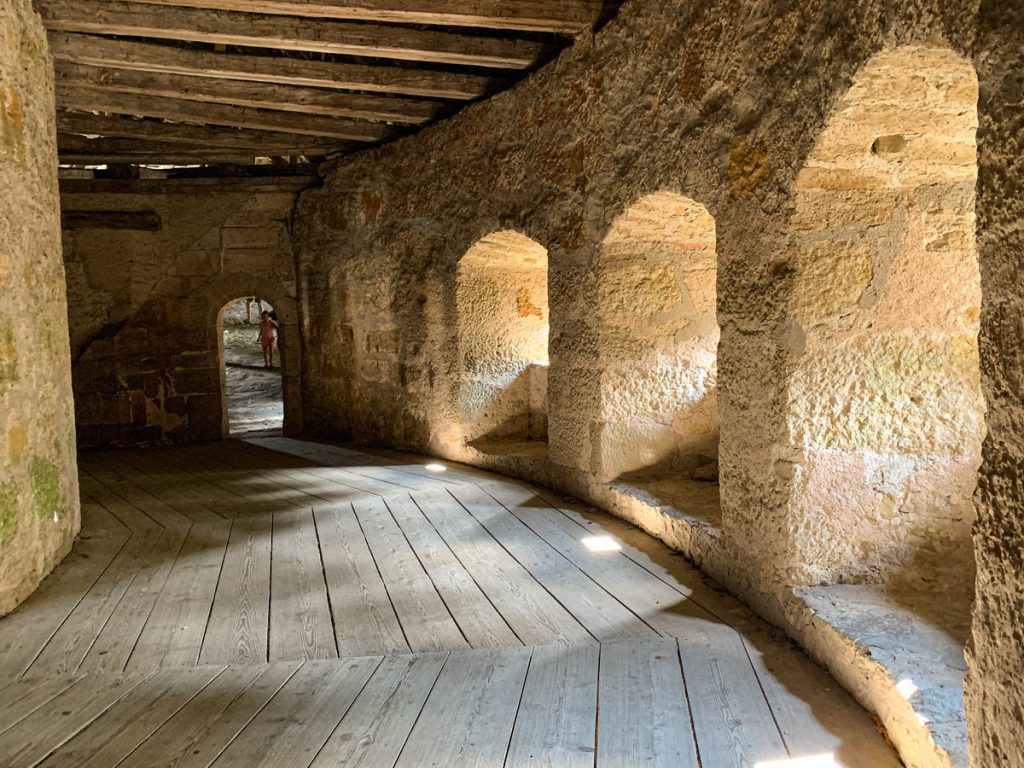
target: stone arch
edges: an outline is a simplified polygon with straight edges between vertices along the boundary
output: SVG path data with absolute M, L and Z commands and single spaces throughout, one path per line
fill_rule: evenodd
M 301 348 L 299 334 L 297 302 L 280 283 L 269 280 L 239 279 L 227 278 L 207 287 L 191 299 L 196 317 L 205 317 L 203 328 L 204 345 L 215 363 L 217 379 L 216 393 L 219 409 L 209 413 L 217 422 L 207 426 L 208 440 L 228 437 L 230 427 L 227 417 L 227 407 L 223 339 L 223 311 L 231 302 L 247 296 L 259 296 L 269 302 L 277 311 L 281 337 L 280 358 L 284 412 L 283 432 L 289 435 L 300 435 L 303 431 L 303 415 L 301 399 Z
M 458 383 L 458 415 L 465 443 L 501 443 L 533 441 L 545 444 L 547 440 L 547 379 L 549 316 L 548 293 L 548 254 L 544 246 L 522 234 L 508 229 L 486 235 L 470 248 L 459 261 L 456 277 L 459 376 Z
M 641 198 L 614 221 L 601 247 L 597 273 L 598 366 L 600 378 L 598 414 L 592 429 L 592 469 L 602 481 L 629 475 L 648 481 L 660 478 L 717 480 L 719 425 L 716 391 L 719 330 L 716 313 L 717 258 L 715 220 L 703 205 L 676 193 L 663 191 Z
M 920 587 L 929 582 L 972 583 L 973 557 L 970 535 L 984 421 L 977 338 L 981 295 L 975 236 L 977 78 L 971 63 L 949 50 L 932 47 L 905 47 L 876 54 L 862 69 L 818 139 L 795 183 L 795 210 L 791 221 L 789 261 L 793 269 L 787 335 L 792 368 L 787 391 L 785 464 L 791 468 L 787 518 L 790 539 L 787 568 L 791 584 L 874 582 Z

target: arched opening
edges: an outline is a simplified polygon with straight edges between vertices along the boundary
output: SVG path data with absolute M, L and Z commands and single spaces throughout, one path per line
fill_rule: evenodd
M 500 231 L 483 237 L 460 259 L 456 279 L 460 371 L 458 397 L 459 418 L 465 443 L 485 452 L 545 454 L 547 441 L 547 379 L 549 316 L 548 301 L 548 256 L 545 247 L 515 231 Z
M 230 301 L 221 308 L 218 314 L 218 329 L 224 436 L 234 436 L 257 432 L 281 429 L 284 423 L 283 360 L 281 321 L 274 306 L 259 297 L 249 296 Z
M 788 487 L 786 577 L 820 619 L 869 647 L 871 656 L 884 665 L 923 723 L 942 722 L 932 733 L 938 745 L 955 753 L 966 747 L 962 692 L 963 650 L 969 631 L 974 572 L 971 529 L 975 514 L 973 500 L 985 426 L 977 339 L 981 293 L 975 238 L 976 142 L 978 83 L 972 64 L 947 49 L 908 47 L 876 54 L 856 76 L 798 176 L 788 258 L 792 271 L 787 334 L 792 372 L 787 387 L 785 459 Z
M 975 242 L 977 79 L 971 64 L 945 48 L 914 47 L 879 53 L 865 66 L 820 137 L 796 183 L 796 209 L 792 224 L 791 264 L 795 268 L 790 306 L 794 369 L 789 385 L 788 436 L 795 466 L 790 503 L 796 583 L 877 582 L 916 587 L 973 583 L 972 504 L 984 428 L 978 345 L 980 282 Z
M 592 468 L 601 479 L 643 488 L 662 502 L 702 517 L 718 517 L 717 469 L 719 426 L 716 392 L 718 329 L 716 314 L 716 238 L 714 217 L 700 204 L 673 192 L 660 192 L 642 198 L 615 220 L 602 246 L 598 274 L 598 355 L 601 374 L 600 399 Z

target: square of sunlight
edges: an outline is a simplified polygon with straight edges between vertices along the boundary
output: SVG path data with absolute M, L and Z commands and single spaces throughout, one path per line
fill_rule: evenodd
M 754 764 L 754 768 L 843 768 L 836 760 L 834 753 L 825 753 L 823 754 L 802 757 L 781 759 L 777 760 L 761 761 Z
M 582 543 L 586 546 L 589 551 L 596 554 L 605 554 L 621 552 L 622 546 L 610 536 L 586 536 L 581 539 Z
M 438 463 L 429 463 L 425 465 L 424 464 L 424 468 L 431 472 L 439 473 L 447 471 L 447 467 L 442 464 Z

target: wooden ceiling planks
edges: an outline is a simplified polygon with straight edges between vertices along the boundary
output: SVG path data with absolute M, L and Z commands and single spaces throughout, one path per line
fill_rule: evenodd
M 488 77 L 477 74 L 332 61 L 321 61 L 186 48 L 156 43 L 128 41 L 68 33 L 55 33 L 50 36 L 51 51 L 56 60 L 104 67 L 283 84 L 469 101 L 484 95 L 491 81 Z
M 74 0 L 36 0 L 48 30 L 206 43 L 410 61 L 507 69 L 525 69 L 535 64 L 543 49 L 543 43 L 534 40 L 470 35 L 454 32 L 417 29 L 379 24 L 365 24 L 248 13 L 210 11 L 201 9 L 142 5 L 137 3 L 95 0 L 85 3 Z
M 289 85 L 283 85 L 208 77 L 194 77 L 180 74 L 103 68 L 58 61 L 56 69 L 60 86 L 68 91 L 100 86 L 112 92 L 164 97 L 328 116 L 416 125 L 431 121 L 446 114 L 448 102 Z
M 51 49 L 56 60 L 59 148 L 64 164 L 97 164 L 106 155 L 114 163 L 146 164 L 197 161 L 248 163 L 247 157 L 319 157 L 381 143 L 452 114 L 461 106 L 508 86 L 594 24 L 618 0 L 360 0 L 355 4 L 328 0 L 34 0 L 50 33 Z
M 240 11 L 306 17 L 390 23 L 470 27 L 497 30 L 517 30 L 574 35 L 584 31 L 599 19 L 604 4 L 599 0 L 360 0 L 356 2 L 340 2 L 336 0 L 128 0 L 148 4 L 230 11 Z

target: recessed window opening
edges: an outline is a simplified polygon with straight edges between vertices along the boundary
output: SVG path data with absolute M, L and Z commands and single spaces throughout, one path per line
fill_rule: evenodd
M 547 431 L 547 383 L 549 316 L 548 297 L 548 256 L 545 248 L 524 235 L 513 231 L 500 231 L 484 237 L 462 257 L 457 270 L 457 300 L 460 372 L 458 395 L 459 418 L 465 442 L 483 451 L 540 453 L 546 451 Z
M 615 220 L 602 247 L 598 271 L 599 361 L 601 373 L 599 414 L 594 427 L 594 471 L 604 480 L 654 496 L 658 503 L 677 507 L 714 523 L 719 519 L 718 470 L 719 417 L 717 403 L 717 349 L 719 337 L 716 310 L 717 255 L 715 221 L 701 204 L 673 192 L 660 192 L 641 199 Z

